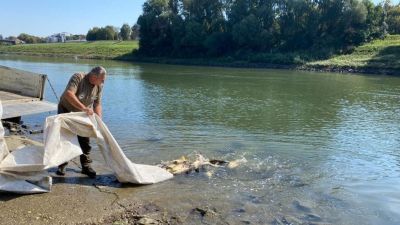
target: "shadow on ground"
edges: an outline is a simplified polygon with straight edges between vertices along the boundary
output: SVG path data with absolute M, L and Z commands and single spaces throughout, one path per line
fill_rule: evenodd
M 390 74 L 396 73 L 399 74 L 398 70 L 400 69 L 400 46 L 389 46 L 383 49 L 370 60 L 368 62 L 366 66 L 368 68 L 379 68 L 383 70 L 390 70 L 394 71 Z
M 51 175 L 53 179 L 53 185 L 58 184 L 69 184 L 73 185 L 95 187 L 95 188 L 102 187 L 122 188 L 135 187 L 139 187 L 144 185 L 142 185 L 127 183 L 122 183 L 118 181 L 115 175 L 111 174 L 103 174 L 97 175 L 95 179 L 90 178 L 80 173 L 80 169 L 69 168 L 66 170 L 67 174 L 66 176 L 61 176 L 55 175 L 56 169 L 57 168 L 53 168 L 48 170 L 50 177 Z M 12 200 L 26 195 L 28 194 L 21 194 L 6 192 L 0 192 L 0 202 L 4 202 Z M 49 194 L 47 193 L 40 193 L 38 194 L 33 194 L 31 195 Z

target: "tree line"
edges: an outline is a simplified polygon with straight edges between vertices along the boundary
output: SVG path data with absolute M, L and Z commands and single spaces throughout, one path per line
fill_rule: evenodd
M 5 37 L 4 40 L 12 40 L 12 41 L 17 39 L 22 41 L 28 44 L 46 43 L 47 42 L 47 38 L 45 37 L 40 37 L 24 33 L 22 33 L 16 37 L 14 36 Z M 85 35 L 71 35 L 65 37 L 67 41 L 72 40 L 80 40 L 85 39 Z M 0 33 L 0 40 L 4 39 L 3 38 L 3 37 Z
M 400 33 L 400 7 L 391 4 L 388 0 L 376 5 L 371 0 L 147 0 L 143 6 L 143 14 L 137 19 L 140 30 L 139 53 L 151 56 L 195 57 L 216 56 L 234 56 L 258 53 L 281 53 L 297 51 L 310 52 L 315 56 L 322 57 L 336 53 L 350 51 L 356 46 L 377 38 L 383 38 L 388 32 L 395 33 Z
M 106 40 L 136 40 L 138 36 L 139 30 L 138 26 L 136 25 L 135 25 L 131 27 L 127 24 L 123 24 L 123 25 L 120 29 L 116 27 L 110 25 L 103 27 L 95 27 L 89 30 L 86 36 L 87 41 Z
M 41 37 L 33 36 L 35 35 L 31 35 L 24 33 L 22 33 L 16 37 L 14 36 L 2 37 L 4 36 L 0 35 L 0 40 L 8 40 L 13 41 L 17 39 L 18 39 L 25 42 L 26 43 L 32 44 L 41 43 L 45 43 L 46 41 L 46 39 Z
M 106 40 L 136 40 L 139 35 L 139 28 L 136 24 L 131 27 L 127 24 L 123 24 L 122 28 L 118 28 L 114 26 L 109 25 L 105 27 L 95 27 L 89 30 L 86 35 L 70 35 L 65 37 L 67 41 L 72 40 L 81 40 L 86 38 L 87 41 Z M 16 37 L 14 36 L 5 37 L 4 40 L 14 40 L 18 39 L 28 44 L 44 43 L 48 42 L 46 37 L 38 37 L 30 34 L 22 33 Z M 0 41 L 4 38 L 0 33 Z

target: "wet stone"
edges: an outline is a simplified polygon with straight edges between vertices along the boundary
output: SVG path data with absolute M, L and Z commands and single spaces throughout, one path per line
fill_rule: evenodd
M 272 224 L 277 225 L 286 225 L 303 224 L 307 224 L 309 223 L 305 223 L 299 219 L 295 217 L 287 215 L 283 216 L 281 216 L 275 217 L 274 222 L 273 220 Z
M 322 220 L 320 216 L 313 214 L 307 214 L 304 218 L 305 220 L 315 222 L 321 222 Z
M 161 224 L 156 220 L 151 218 L 147 218 L 146 217 L 139 219 L 137 222 L 137 224 L 142 225 L 154 225 L 158 224 L 156 225 Z
M 240 209 L 236 209 L 232 212 L 239 213 L 244 213 L 247 211 L 245 209 L 241 208 Z
M 294 203 L 292 203 L 295 209 L 303 212 L 311 212 L 311 209 L 310 208 L 303 205 L 298 201 L 296 200 L 294 201 L 292 202 Z
M 218 214 L 215 208 L 211 209 L 208 207 L 202 208 L 196 207 L 198 208 L 194 208 L 191 212 L 192 215 L 197 215 L 201 217 L 202 218 L 209 218 L 216 217 Z
M 250 201 L 252 203 L 257 204 L 261 204 L 263 201 L 262 197 L 257 196 L 253 195 L 249 195 L 245 197 L 249 200 L 247 201 Z

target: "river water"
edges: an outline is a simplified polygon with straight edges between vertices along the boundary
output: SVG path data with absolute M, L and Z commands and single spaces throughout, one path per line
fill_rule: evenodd
M 173 179 L 162 183 L 146 186 L 120 188 L 121 196 L 133 195 L 140 199 L 154 202 L 183 217 L 193 217 L 193 208 L 213 210 L 218 217 L 193 220 L 193 224 L 203 223 L 256 224 L 400 224 L 400 78 L 386 76 L 304 72 L 283 70 L 218 68 L 144 64 L 110 61 L 0 56 L 0 65 L 46 74 L 59 97 L 71 75 L 79 71 L 89 71 L 93 66 L 102 65 L 107 69 L 109 75 L 105 83 L 103 103 L 103 119 L 128 157 L 135 163 L 155 164 L 195 153 L 200 153 L 210 158 L 228 160 L 243 159 L 247 160 L 235 169 L 219 168 L 177 176 Z M 28 124 L 41 124 L 51 112 L 22 118 Z M 53 102 L 58 101 L 47 83 L 46 99 Z

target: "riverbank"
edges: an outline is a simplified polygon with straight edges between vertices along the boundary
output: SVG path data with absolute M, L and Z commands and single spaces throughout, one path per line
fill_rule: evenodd
M 139 48 L 137 41 L 102 41 L 78 43 L 62 43 L 0 46 L 0 54 L 9 54 L 58 57 L 93 59 L 105 59 L 166 64 L 189 65 L 208 66 L 229 67 L 252 68 L 264 68 L 287 69 L 328 72 L 380 74 L 397 75 L 400 71 L 400 35 L 389 35 L 383 40 L 376 40 L 358 47 L 348 54 L 336 55 L 324 60 L 312 60 L 312 54 L 308 53 L 290 53 L 286 54 L 276 53 L 270 53 L 248 56 L 233 56 L 214 58 L 188 58 L 146 57 L 141 56 L 134 52 Z
M 106 81 L 107 95 L 104 104 L 104 120 L 128 158 L 137 163 L 156 165 L 163 161 L 169 161 L 197 151 L 209 157 L 227 160 L 246 158 L 249 162 L 233 170 L 218 168 L 177 176 L 170 180 L 153 185 L 114 187 L 108 172 L 102 172 L 99 180 L 92 180 L 80 176 L 79 169 L 73 162 L 67 172 L 68 179 L 60 179 L 55 182 L 51 193 L 33 196 L 40 199 L 50 195 L 52 207 L 47 207 L 51 211 L 34 211 L 37 217 L 43 212 L 51 216 L 54 210 L 61 220 L 63 211 L 71 208 L 57 205 L 67 205 L 69 196 L 73 203 L 98 209 L 99 218 L 103 215 L 103 208 L 111 204 L 117 197 L 113 194 L 102 193 L 92 185 L 99 184 L 103 191 L 115 192 L 121 200 L 130 198 L 130 202 L 156 203 L 162 213 L 164 208 L 183 219 L 183 224 L 202 224 L 200 209 L 214 209 L 209 214 L 230 224 L 359 224 L 361 220 L 367 224 L 400 224 L 400 213 L 397 202 L 388 203 L 388 199 L 398 200 L 400 191 L 400 172 L 398 165 L 396 143 L 396 131 L 400 124 L 400 114 L 396 114 L 400 78 L 387 76 L 365 76 L 331 73 L 311 73 L 302 71 L 176 66 L 134 63 L 111 60 L 79 60 L 59 58 L 0 56 L 0 64 L 10 67 L 47 74 L 56 93 L 61 93 L 72 72 L 85 70 L 96 64 L 104 64 L 110 71 L 110 79 Z M 45 118 L 54 112 L 22 118 L 26 125 L 37 130 L 36 124 L 43 124 Z M 5 204 L 21 203 L 26 211 L 18 211 L 18 215 L 24 216 L 28 208 L 23 205 L 29 198 L 20 195 Z M 84 219 L 96 218 L 94 214 L 78 215 Z M 57 101 L 50 91 L 46 100 Z M 95 159 L 95 169 L 100 173 L 99 160 Z M 100 154 L 93 144 L 94 157 Z M 91 198 L 100 195 L 97 205 Z M 42 134 L 37 134 L 36 140 L 42 140 Z M 56 178 L 53 169 L 49 174 Z M 37 198 L 35 208 L 41 202 Z M 103 198 L 111 198 L 103 203 Z M 124 210 L 114 203 L 114 207 Z
M 56 168 L 52 168 L 48 171 L 53 181 L 51 192 L 41 194 L 21 195 L 5 192 L 0 195 L 1 224 L 8 225 L 18 224 L 23 225 L 63 224 L 86 225 L 131 224 L 186 224 L 190 223 L 199 224 L 206 221 L 212 224 L 221 223 L 223 220 L 214 208 L 206 207 L 196 207 L 186 212 L 182 210 L 185 216 L 177 215 L 165 207 L 165 203 L 139 200 L 137 196 L 142 188 L 150 188 L 149 185 L 122 184 L 118 182 L 116 178 L 106 164 L 99 152 L 95 151 L 92 155 L 93 159 L 93 166 L 98 173 L 96 179 L 91 179 L 80 173 L 79 159 L 74 159 L 68 164 L 66 176 L 59 176 L 55 174 Z M 26 146 L 36 146 L 43 147 L 42 143 L 34 140 L 27 136 L 10 134 L 4 137 L 9 151 L 16 151 Z
M 0 54 L 15 54 L 20 55 L 43 56 L 60 57 L 75 58 L 98 59 L 121 59 L 127 55 L 131 55 L 133 50 L 138 48 L 138 41 L 97 41 L 95 42 L 82 42 L 60 43 L 33 44 L 17 45 L 0 45 Z

